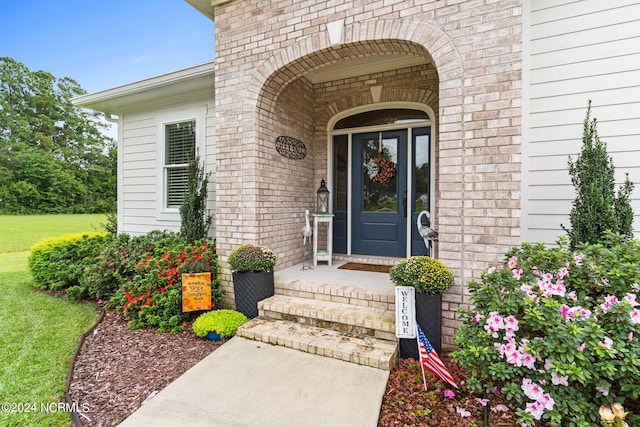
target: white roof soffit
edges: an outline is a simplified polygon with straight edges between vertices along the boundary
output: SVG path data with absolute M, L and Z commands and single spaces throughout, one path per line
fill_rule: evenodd
M 214 8 L 219 5 L 226 3 L 232 0 L 184 0 L 189 4 L 207 17 L 212 20 L 214 19 Z
M 209 97 L 213 100 L 214 92 L 214 60 L 202 64 L 128 84 L 76 97 L 72 101 L 74 105 L 106 113 L 119 115 L 127 111 L 144 109 L 197 98 Z

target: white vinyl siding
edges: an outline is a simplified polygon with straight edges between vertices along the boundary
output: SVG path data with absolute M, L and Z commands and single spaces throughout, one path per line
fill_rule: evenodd
M 640 214 L 640 103 L 640 1 L 627 1 L 605 2 L 598 0 L 572 1 L 552 0 L 527 0 L 525 5 L 524 40 L 523 171 L 523 240 L 554 242 L 558 236 L 564 234 L 561 225 L 570 226 L 568 215 L 575 195 L 567 168 L 569 156 L 575 159 L 580 151 L 583 126 L 588 100 L 592 99 L 592 117 L 597 118 L 599 136 L 605 141 L 616 168 L 616 182 L 621 183 L 626 172 L 636 185 L 632 202 L 635 213 Z M 634 230 L 640 225 L 636 216 Z
M 121 231 L 132 234 L 140 234 L 159 229 L 180 231 L 180 217 L 177 206 L 167 209 L 166 180 L 164 175 L 165 163 L 165 125 L 194 121 L 196 125 L 196 144 L 199 148 L 201 161 L 206 160 L 206 171 L 215 171 L 214 123 L 213 102 L 209 103 L 180 105 L 175 107 L 127 113 L 121 114 L 122 138 L 120 157 L 121 192 L 119 202 L 122 219 Z M 207 205 L 210 212 L 215 211 L 215 176 L 211 175 Z M 211 229 L 209 233 L 215 237 L 215 229 Z

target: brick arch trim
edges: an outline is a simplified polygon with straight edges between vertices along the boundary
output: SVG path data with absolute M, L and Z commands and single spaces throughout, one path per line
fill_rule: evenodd
M 386 50 L 396 53 L 403 49 L 407 54 L 427 56 L 432 60 L 439 75 L 440 87 L 440 98 L 458 98 L 458 100 L 445 103 L 449 105 L 462 105 L 463 71 L 463 61 L 453 42 L 446 32 L 434 25 L 425 21 L 392 19 L 361 22 L 345 25 L 341 47 L 365 43 L 383 47 L 376 54 L 384 54 Z M 249 113 L 261 104 L 277 98 L 272 91 L 268 91 L 270 100 L 266 99 L 265 84 L 276 75 L 279 83 L 276 87 L 284 87 L 288 83 L 301 76 L 309 69 L 320 68 L 327 62 L 317 61 L 318 55 L 330 57 L 335 61 L 340 60 L 330 53 L 336 49 L 329 44 L 328 37 L 323 33 L 307 37 L 288 47 L 276 52 L 258 67 L 247 87 L 244 112 Z M 245 115 L 245 120 L 249 123 L 254 119 Z M 404 45 L 398 45 L 397 41 L 411 42 Z

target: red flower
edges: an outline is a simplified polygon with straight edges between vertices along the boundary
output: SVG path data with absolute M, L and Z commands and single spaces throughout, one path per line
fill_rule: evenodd
M 152 298 L 150 297 L 148 297 L 144 304 L 145 306 L 149 306 L 152 301 Z
M 127 303 L 130 303 L 132 301 L 132 297 L 131 293 L 127 291 L 126 293 L 125 291 L 125 295 L 127 299 Z
M 196 260 L 201 260 L 202 256 L 200 253 L 196 253 L 198 254 L 194 254 L 196 255 L 194 256 Z

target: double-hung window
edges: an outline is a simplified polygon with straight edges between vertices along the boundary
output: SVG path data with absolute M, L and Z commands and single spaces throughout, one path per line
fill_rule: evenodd
M 180 221 L 179 209 L 184 199 L 188 185 L 188 166 L 198 153 L 204 159 L 205 110 L 201 108 L 194 108 L 161 115 L 157 117 L 157 148 L 159 155 L 157 159 L 157 220 Z
M 165 204 L 166 209 L 179 208 L 183 201 L 188 185 L 188 168 L 189 162 L 195 157 L 196 143 L 196 124 L 195 120 L 190 120 L 169 124 L 165 124 L 164 133 L 165 145 L 164 168 L 164 177 L 166 193 Z

